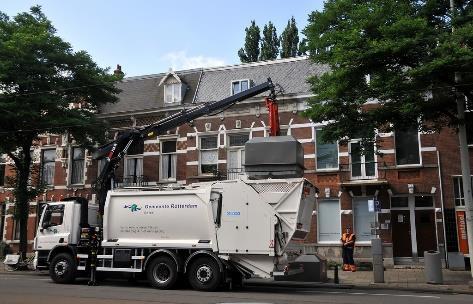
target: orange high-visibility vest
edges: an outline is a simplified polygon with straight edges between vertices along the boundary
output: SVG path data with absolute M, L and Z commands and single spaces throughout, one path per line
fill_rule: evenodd
M 351 234 L 343 233 L 341 240 L 343 244 L 345 244 L 349 242 L 352 242 L 352 246 L 354 246 L 355 240 L 356 238 L 354 234 L 350 233 Z

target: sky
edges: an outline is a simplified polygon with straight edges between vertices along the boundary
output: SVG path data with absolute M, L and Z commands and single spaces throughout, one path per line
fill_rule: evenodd
M 280 36 L 289 19 L 293 16 L 300 31 L 307 25 L 308 15 L 315 10 L 322 10 L 323 0 L 242 0 L 232 1 L 202 0 L 198 1 L 186 0 L 173 1 L 141 0 L 0 0 L 0 11 L 10 16 L 27 11 L 34 5 L 41 5 L 44 13 L 50 19 L 57 30 L 58 35 L 71 44 L 74 50 L 86 50 L 99 66 L 115 68 L 118 63 L 127 77 L 165 72 L 172 68 L 176 70 L 240 63 L 237 52 L 244 44 L 245 29 L 253 19 L 262 28 L 269 21 L 273 21 Z

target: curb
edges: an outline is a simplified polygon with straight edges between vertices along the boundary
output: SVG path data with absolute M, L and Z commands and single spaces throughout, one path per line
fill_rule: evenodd
M 245 286 L 254 286 L 277 287 L 302 288 L 318 288 L 341 289 L 350 289 L 373 290 L 392 290 L 405 291 L 427 293 L 452 294 L 464 294 L 473 295 L 473 288 L 471 291 L 467 290 L 461 290 L 453 288 L 446 288 L 442 289 L 433 287 L 432 288 L 418 287 L 406 287 L 398 286 L 380 285 L 373 283 L 369 285 L 343 284 L 326 283 L 318 282 L 303 282 L 281 281 L 257 281 L 249 280 L 244 283 Z

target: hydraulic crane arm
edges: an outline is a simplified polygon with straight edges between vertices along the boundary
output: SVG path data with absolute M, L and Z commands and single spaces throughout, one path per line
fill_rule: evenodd
M 98 148 L 93 157 L 95 159 L 105 159 L 106 162 L 95 185 L 95 189 L 97 193 L 100 213 L 103 214 L 103 210 L 107 193 L 111 186 L 115 170 L 133 142 L 137 140 L 143 140 L 155 137 L 166 133 L 166 132 L 186 123 L 190 122 L 197 118 L 207 115 L 219 110 L 223 110 L 239 102 L 255 96 L 266 91 L 270 91 L 269 98 L 274 100 L 275 96 L 275 87 L 270 78 L 263 83 L 221 100 L 202 104 L 189 109 L 185 109 L 148 126 L 138 129 L 134 129 L 123 133 L 114 141 L 108 144 Z

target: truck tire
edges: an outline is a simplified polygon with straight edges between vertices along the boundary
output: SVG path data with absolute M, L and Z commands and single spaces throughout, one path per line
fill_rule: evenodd
M 174 260 L 167 256 L 160 256 L 153 259 L 150 264 L 147 268 L 147 276 L 148 280 L 153 287 L 161 289 L 170 289 L 174 287 L 176 282 L 178 278 L 177 266 Z
M 198 257 L 191 265 L 190 270 L 188 274 L 188 279 L 190 284 L 195 290 L 206 291 L 213 291 L 217 289 L 221 283 L 222 277 L 218 263 L 211 257 Z
M 50 264 L 49 268 L 49 272 L 50 276 L 54 282 L 62 284 L 73 283 L 76 277 L 76 263 L 74 259 L 70 254 L 66 253 L 60 253 L 53 258 Z

